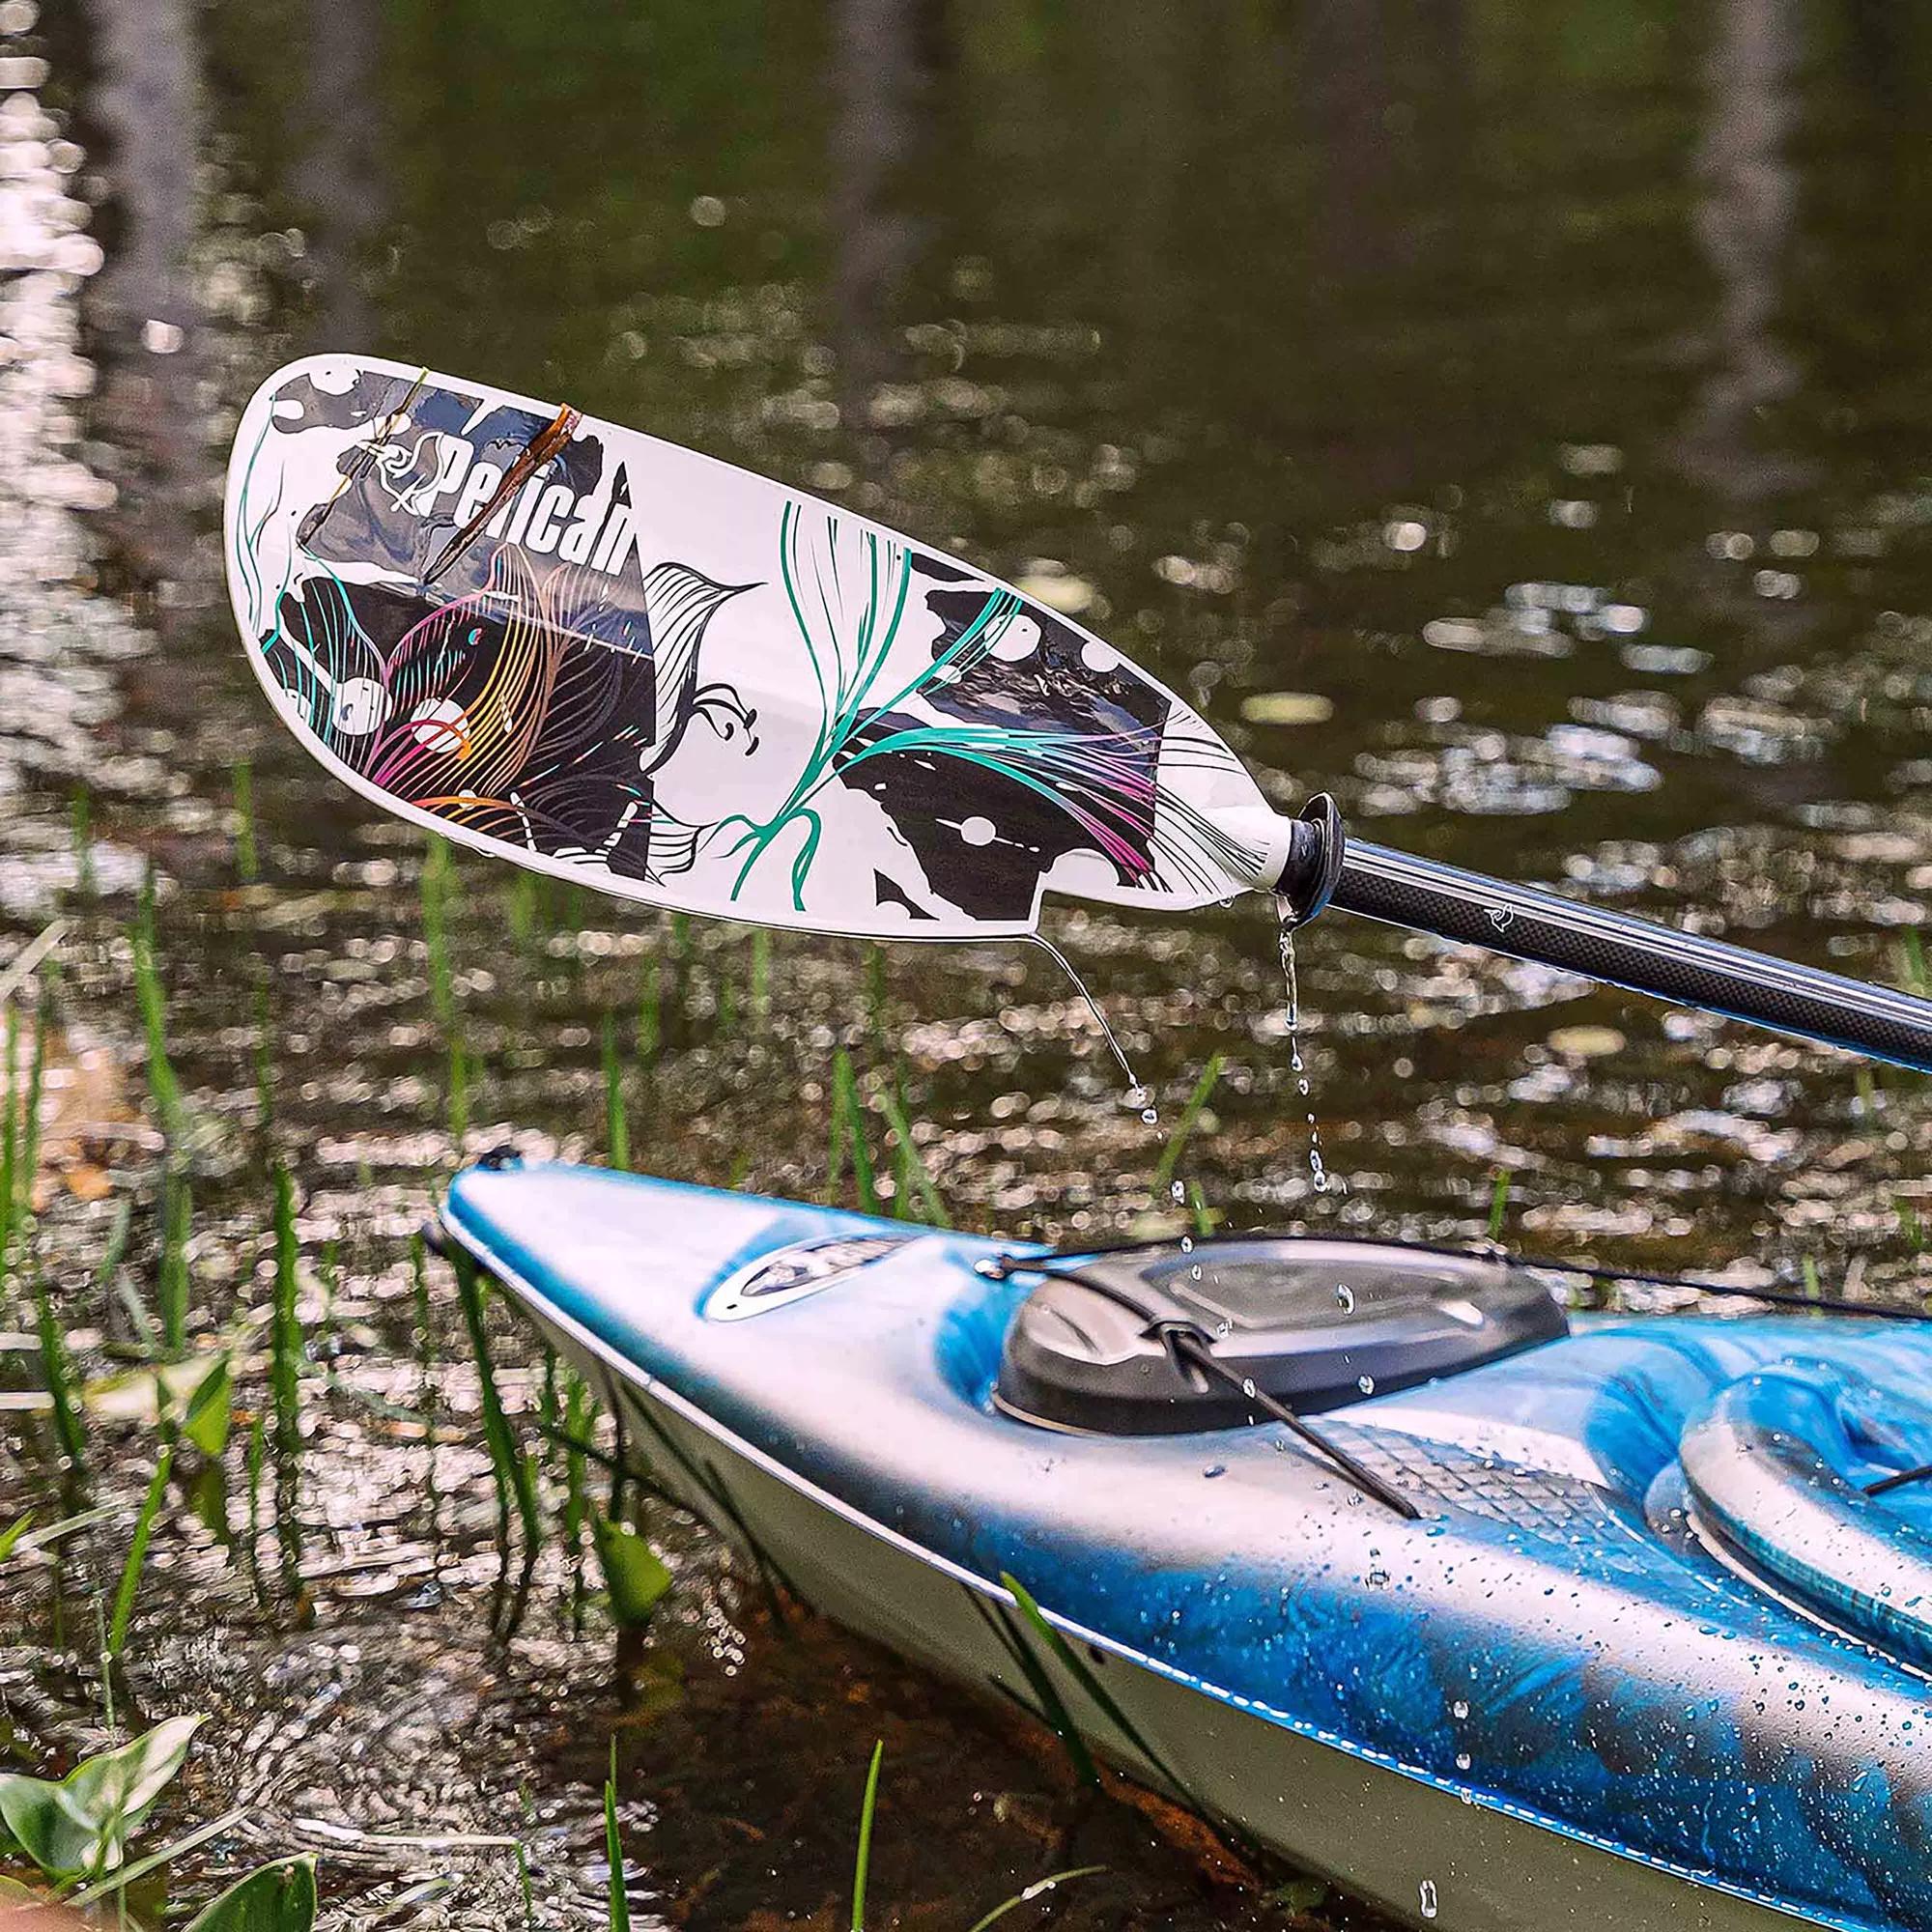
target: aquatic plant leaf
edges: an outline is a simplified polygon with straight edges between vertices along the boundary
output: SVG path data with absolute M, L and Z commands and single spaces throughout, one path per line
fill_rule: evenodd
M 0 1562 L 10 1556 L 32 1522 L 34 1513 L 29 1510 L 8 1526 L 4 1532 L 0 1532 Z
M 48 1877 L 63 1878 L 119 1865 L 125 1843 L 182 1767 L 194 1733 L 205 1719 L 197 1714 L 169 1719 L 125 1746 L 84 1761 L 63 1780 L 51 1780 L 21 1774 L 0 1776 L 0 1818 L 12 1842 Z
M 599 1514 L 592 1518 L 592 1537 L 607 1584 L 612 1616 L 624 1628 L 639 1629 L 646 1625 L 673 1581 L 670 1571 L 631 1525 Z
M 199 1382 L 188 1401 L 182 1432 L 190 1443 L 205 1456 L 215 1460 L 224 1453 L 232 1426 L 232 1368 L 229 1356 L 219 1357 L 214 1368 Z
M 310 1932 L 318 1911 L 314 1857 L 301 1856 L 271 1862 L 243 1877 L 202 1910 L 187 1926 L 185 1932 Z
M 86 1381 L 81 1391 L 81 1402 L 87 1415 L 98 1420 L 136 1422 L 153 1428 L 169 1415 L 180 1413 L 184 1404 L 191 1407 L 204 1383 L 228 1360 L 227 1355 L 201 1353 L 175 1362 L 117 1371 Z

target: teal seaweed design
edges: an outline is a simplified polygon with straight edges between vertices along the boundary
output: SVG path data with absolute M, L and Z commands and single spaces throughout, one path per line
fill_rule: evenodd
M 1154 775 L 1164 748 L 1175 766 L 1232 764 L 1232 754 L 1214 739 L 1164 744 L 1159 724 L 1094 733 L 977 722 L 926 722 L 868 737 L 878 722 L 932 687 L 951 684 L 992 652 L 1025 606 L 1015 591 L 989 585 L 982 606 L 949 647 L 888 696 L 878 690 L 906 613 L 912 575 L 907 547 L 888 534 L 796 500 L 781 513 L 781 579 L 818 693 L 822 716 L 810 753 L 783 802 L 763 821 L 734 813 L 712 830 L 739 829 L 728 855 L 744 855 L 731 894 L 739 898 L 759 862 L 790 833 L 803 829 L 789 872 L 793 910 L 804 911 L 804 893 L 825 828 L 814 802 L 828 783 L 864 761 L 894 755 L 944 756 L 1029 790 L 1069 815 L 1094 846 L 1135 883 L 1152 887 L 1171 877 L 1198 890 L 1212 890 L 1242 865 L 1243 849 L 1190 802 L 1158 783 Z

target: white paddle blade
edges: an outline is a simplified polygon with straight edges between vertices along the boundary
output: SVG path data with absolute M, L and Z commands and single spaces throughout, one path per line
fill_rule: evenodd
M 325 767 L 386 810 L 515 863 L 651 904 L 775 925 L 879 936 L 943 938 L 1032 931 L 1044 890 L 1118 903 L 1189 908 L 1268 877 L 1273 820 L 1251 778 L 1194 710 L 1098 639 L 1006 585 L 844 511 L 676 445 L 505 392 L 391 362 L 331 354 L 292 364 L 268 381 L 245 411 L 228 472 L 225 529 L 230 594 L 252 665 L 284 720 Z

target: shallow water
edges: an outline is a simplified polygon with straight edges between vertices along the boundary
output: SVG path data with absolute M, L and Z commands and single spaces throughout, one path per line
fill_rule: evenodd
M 436 1269 L 425 1363 L 406 1243 L 451 1163 L 451 1034 L 461 1040 L 467 1146 L 605 1153 L 604 1027 L 626 1061 L 633 1160 L 658 1173 L 809 1196 L 823 1191 L 834 1046 L 875 1082 L 898 1068 L 933 1179 L 962 1225 L 1119 1234 L 1148 1210 L 1160 1142 L 1210 1053 L 1228 1061 L 1181 1169 L 1233 1226 L 1305 1222 L 1441 1236 L 1483 1233 L 1504 1170 L 1503 1234 L 1529 1248 L 1916 1293 L 1928 1116 L 1918 1079 L 1334 916 L 1297 935 L 1302 1099 L 1267 903 L 1164 925 L 1057 908 L 1047 929 L 1094 988 L 1162 1113 L 1150 1131 L 1077 992 L 1036 948 L 887 952 L 781 935 L 761 1000 L 747 934 L 666 923 L 459 857 L 448 903 L 448 1013 L 424 937 L 419 841 L 330 786 L 266 712 L 228 624 L 216 532 L 226 433 L 257 380 L 309 347 L 369 347 L 579 403 L 827 494 L 1043 587 L 1203 704 L 1285 805 L 1328 787 L 1361 835 L 1897 980 L 1931 895 L 1932 326 L 1920 296 L 1932 190 L 1921 154 L 1932 28 L 1869 3 L 1262 9 L 937 4 L 610 9 L 107 0 L 1 5 L 0 381 L 0 963 L 60 921 L 38 1252 L 89 1376 L 117 1366 L 156 1286 L 161 1160 L 128 940 L 136 884 L 152 866 L 170 1048 L 188 1114 L 195 1332 L 234 1332 L 259 1406 L 272 1159 L 296 1173 L 309 1352 L 298 1579 L 283 1579 L 269 1472 L 254 1584 L 240 1435 L 219 1507 L 164 1518 L 117 1691 L 119 1713 L 212 1712 L 176 1818 L 255 1807 L 199 1874 L 314 1847 L 338 1923 L 515 1923 L 521 1888 L 507 1833 L 528 1841 L 539 1923 L 602 1922 L 600 1783 L 613 1735 L 640 1919 L 732 1927 L 838 1917 L 867 1752 L 889 1743 L 873 1894 L 909 1923 L 958 1926 L 1056 1864 L 1106 1862 L 1061 1909 L 1087 1925 L 1268 1922 L 1282 1908 L 1137 1812 L 1072 1805 L 1064 1766 L 980 1710 L 826 1630 L 777 1631 L 702 1534 L 661 1518 L 679 1585 L 650 1643 L 618 1651 L 595 1608 L 575 1636 L 569 1566 L 545 1559 L 514 1642 L 493 1641 L 495 1504 L 451 1284 Z M 124 1516 L 8 1598 L 0 1691 L 23 1761 L 86 1747 L 103 1716 L 92 1607 L 127 1548 Z M 40 1417 L 0 1443 L 0 1514 L 52 1503 Z M 95 1488 L 136 1497 L 152 1436 L 97 1413 Z M 254 878 L 238 848 L 235 763 L 252 768 Z M 95 1278 L 120 1203 L 133 1204 L 122 1280 Z M 526 1350 L 504 1329 L 505 1400 L 524 1399 Z M 1338 1186 L 1315 1189 L 1308 1110 Z M 19 1350 L 0 1355 L 6 1389 L 37 1383 Z

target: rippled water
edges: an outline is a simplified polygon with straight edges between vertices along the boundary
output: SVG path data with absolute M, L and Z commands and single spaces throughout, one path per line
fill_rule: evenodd
M 124 1361 L 157 1272 L 160 1163 L 128 936 L 137 884 L 153 867 L 170 1045 L 191 1122 L 194 1320 L 260 1367 L 272 1159 L 295 1170 L 310 1351 L 299 1587 L 282 1583 L 268 1475 L 255 1586 L 240 1436 L 219 1503 L 184 1495 L 159 1533 L 117 1708 L 213 1713 L 178 1817 L 255 1806 L 203 1873 L 312 1846 L 342 1922 L 514 1923 L 524 1908 L 506 1833 L 528 1842 L 540 1923 L 602 1922 L 600 1783 L 613 1734 L 640 1913 L 708 1927 L 836 1919 L 870 1742 L 889 1743 L 874 1899 L 956 1926 L 1057 1863 L 1110 1864 L 1062 1909 L 1076 1923 L 1192 1925 L 1280 1916 L 1169 1821 L 1070 1805 L 1063 1767 L 981 1710 L 826 1630 L 777 1631 L 698 1532 L 662 1521 L 680 1586 L 647 1647 L 574 1632 L 568 1565 L 546 1557 L 514 1642 L 491 1637 L 498 1572 L 474 1377 L 439 1270 L 424 1362 L 406 1242 L 453 1160 L 450 1051 L 423 939 L 417 838 L 333 788 L 267 716 L 227 624 L 215 530 L 226 432 L 258 379 L 310 346 L 369 347 L 579 403 L 818 490 L 1030 582 L 1198 698 L 1285 805 L 1327 786 L 1365 836 L 1896 980 L 1932 895 L 1932 498 L 1923 109 L 1932 34 L 1908 9 L 1793 0 L 1490 8 L 894 5 L 545 10 L 351 0 L 0 5 L 0 961 L 58 930 L 39 1249 L 87 1375 Z M 1505 1235 L 1533 1248 L 1916 1292 L 1928 1114 L 1916 1079 L 1336 916 L 1297 936 L 1301 1042 L 1332 1187 L 1316 1195 L 1268 905 L 1164 925 L 1059 909 L 1049 921 L 1171 1122 L 1211 1052 L 1228 1060 L 1185 1166 L 1232 1224 L 1315 1222 L 1431 1235 L 1481 1233 L 1506 1169 Z M 669 924 L 461 859 L 447 917 L 470 1153 L 497 1143 L 602 1155 L 604 1027 L 626 1058 L 634 1159 L 669 1176 L 810 1195 L 823 1189 L 832 1048 L 903 1083 L 933 1176 L 961 1223 L 1028 1232 L 1121 1231 L 1148 1208 L 1157 1149 L 1075 988 L 1035 949 L 888 952 L 781 936 L 761 1009 L 745 934 Z M 127 1547 L 124 1517 L 13 1591 L 0 1626 L 0 1692 L 22 1759 L 84 1747 L 103 1719 L 92 1607 Z M 42 1418 L 26 1409 L 0 1452 L 8 1501 L 49 1507 Z M 152 1438 L 96 1415 L 96 1488 L 131 1500 Z M 237 761 L 251 766 L 257 877 L 238 851 Z M 26 1400 L 34 1359 L 3 1336 L 0 1381 Z M 121 1277 L 96 1278 L 122 1203 L 132 1208 Z M 637 1051 L 653 984 L 662 1050 Z

